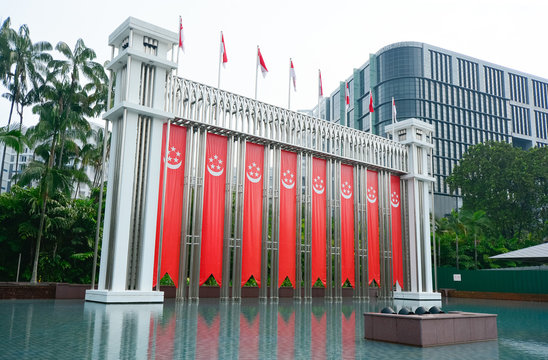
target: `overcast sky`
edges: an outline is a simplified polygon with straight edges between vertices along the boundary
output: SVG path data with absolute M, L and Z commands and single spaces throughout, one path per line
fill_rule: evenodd
M 343 81 L 352 75 L 352 70 L 364 64 L 370 54 L 391 43 L 403 41 L 423 42 L 542 77 L 548 78 L 548 56 L 547 27 L 548 1 L 542 0 L 437 0 L 329 1 L 287 0 L 265 1 L 256 0 L 224 1 L 219 0 L 149 1 L 135 0 L 131 1 L 11 0 L 3 1 L 0 21 L 10 15 L 13 29 L 27 23 L 33 41 L 66 42 L 72 48 L 78 38 L 82 38 L 87 46 L 97 51 L 97 61 L 102 63 L 110 58 L 108 35 L 130 15 L 177 32 L 178 16 L 182 15 L 185 32 L 185 53 L 180 57 L 179 74 L 186 78 L 213 86 L 217 85 L 220 30 L 224 32 L 228 58 L 228 63 L 221 76 L 221 88 L 250 97 L 254 97 L 256 46 L 260 45 L 269 72 L 265 80 L 259 75 L 258 100 L 287 108 L 288 92 L 289 57 L 293 58 L 297 79 L 297 92 L 291 95 L 291 109 L 311 109 L 317 102 L 317 71 L 321 68 L 325 95 L 330 93 Z M 0 124 L 6 125 L 9 111 L 8 100 L 0 98 Z M 25 124 L 32 125 L 33 120 L 28 109 Z

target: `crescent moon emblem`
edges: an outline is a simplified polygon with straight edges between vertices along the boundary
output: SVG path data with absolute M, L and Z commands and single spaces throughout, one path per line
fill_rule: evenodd
M 317 190 L 313 185 L 313 188 L 314 192 L 318 194 L 319 195 L 323 194 L 325 190 L 325 189 L 324 187 L 321 191 Z
M 179 168 L 181 166 L 182 162 L 181 160 L 178 164 L 170 164 L 168 161 L 167 166 L 170 169 L 174 169 L 174 170 Z M 165 163 L 165 158 L 164 161 Z
M 345 199 L 350 199 L 352 197 L 352 193 L 351 193 L 348 195 L 345 194 L 342 190 L 341 188 L 341 196 Z
M 209 173 L 213 176 L 219 176 L 223 174 L 224 170 L 224 168 L 219 171 L 216 171 L 218 172 L 212 170 L 209 166 L 206 166 L 207 169 Z
M 376 196 L 372 201 L 369 197 L 368 195 L 367 198 L 368 202 L 373 203 L 375 203 L 377 199 Z
M 262 176 L 262 175 L 260 176 L 256 179 L 253 178 L 249 176 L 250 175 L 246 173 L 247 178 L 250 182 L 254 183 L 258 183 L 261 180 Z
M 283 178 L 281 182 L 282 184 L 286 189 L 290 189 L 294 188 L 295 184 L 296 183 L 294 183 L 290 185 L 286 184 L 283 180 Z
M 397 208 L 398 206 L 399 208 L 399 201 L 397 202 L 393 202 L 391 199 L 391 204 L 392 206 Z

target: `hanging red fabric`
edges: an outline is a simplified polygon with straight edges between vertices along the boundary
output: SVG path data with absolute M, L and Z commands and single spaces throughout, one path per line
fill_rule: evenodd
M 185 162 L 186 136 L 186 128 L 181 126 L 170 125 L 170 138 L 168 150 L 168 158 L 166 186 L 166 194 L 164 208 L 164 221 L 162 247 L 161 262 L 161 277 L 168 272 L 176 287 L 178 286 L 181 229 Z M 166 134 L 167 124 L 163 126 L 162 149 L 160 163 L 159 191 L 156 232 L 156 238 L 153 277 L 153 286 L 155 286 L 157 280 L 158 252 L 160 233 L 162 198 L 162 192 L 164 168 Z
M 402 244 L 401 215 L 400 179 L 400 177 L 392 175 L 391 178 L 391 214 L 392 222 L 391 226 L 392 234 L 392 248 L 393 270 L 393 282 L 395 285 L 397 280 L 402 289 L 404 285 L 403 280 L 403 267 Z
M 371 284 L 374 279 L 380 287 L 380 265 L 379 242 L 379 215 L 378 182 L 378 173 L 373 171 L 367 170 L 367 191 L 366 195 L 367 201 L 367 218 L 368 248 L 368 264 L 369 284 Z
M 343 164 L 341 167 L 341 182 L 340 186 L 341 198 L 341 266 L 342 270 L 341 275 L 342 285 L 348 280 L 352 286 L 355 284 L 354 263 L 355 265 L 354 248 L 354 193 L 353 170 L 352 166 Z
M 205 165 L 206 169 L 204 183 L 204 199 L 200 264 L 200 277 L 199 284 L 203 285 L 212 274 L 218 284 L 221 285 L 222 277 L 222 261 L 224 226 L 225 204 L 226 167 L 227 149 L 227 137 L 207 133 Z
M 246 146 L 245 177 L 243 227 L 242 252 L 242 270 L 241 287 L 253 276 L 259 286 L 261 285 L 261 258 L 262 224 L 263 190 L 263 180 L 264 146 L 247 142 Z
M 297 189 L 296 185 L 297 175 L 297 154 L 285 151 L 281 151 L 280 198 L 280 213 L 279 236 L 279 275 L 278 286 L 279 288 L 287 276 L 295 289 L 296 249 L 296 199 Z
M 326 161 L 322 159 L 313 158 L 312 175 L 312 237 L 312 285 L 316 282 L 319 277 L 324 286 L 326 286 Z

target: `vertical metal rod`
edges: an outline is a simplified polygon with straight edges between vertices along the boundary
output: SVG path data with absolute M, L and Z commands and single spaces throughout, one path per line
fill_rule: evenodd
M 307 215 L 307 231 L 306 246 L 305 263 L 306 269 L 305 292 L 306 290 L 305 296 L 308 300 L 312 300 L 312 287 L 314 284 L 313 282 L 311 268 L 312 270 L 312 224 L 312 184 L 313 162 L 313 158 L 311 154 L 307 154 L 307 175 L 306 179 L 307 193 L 307 203 L 306 207 Z M 307 136 L 311 136 L 310 134 Z
M 240 137 L 238 146 L 239 152 L 238 170 L 237 181 L 236 212 L 235 217 L 235 228 L 234 232 L 235 236 L 235 244 L 233 260 L 233 268 L 232 275 L 233 279 L 232 284 L 232 299 L 235 301 L 240 301 L 241 297 L 241 275 L 242 268 L 241 264 L 242 256 L 242 251 L 243 219 L 243 207 L 245 178 L 245 166 L 246 140 Z
M 205 171 L 205 155 L 207 139 L 207 131 L 204 129 L 200 129 L 198 138 L 199 144 L 196 165 L 196 182 L 193 212 L 193 223 L 191 257 L 190 264 L 190 286 L 189 291 L 191 300 L 197 301 L 199 296 L 199 279 L 200 271 L 201 249 L 202 231 L 203 209 L 204 190 L 203 183 Z
M 187 260 L 188 256 L 188 250 L 187 239 L 189 234 L 190 212 L 190 208 L 192 193 L 191 181 L 192 177 L 195 148 L 193 144 L 195 136 L 194 137 L 195 127 L 188 127 L 187 130 L 185 156 L 185 165 L 183 199 L 181 230 L 179 268 L 179 277 L 180 281 L 176 296 L 178 300 L 183 300 L 188 296 L 187 287 L 188 264 Z
M 362 247 L 362 279 L 363 283 L 362 289 L 364 298 L 369 298 L 369 281 L 368 254 L 369 250 L 368 245 L 368 229 L 369 225 L 367 221 L 368 213 L 367 200 L 365 200 L 363 210 L 364 214 L 362 230 L 363 230 Z M 364 191 L 363 193 L 366 197 L 367 181 L 367 167 L 362 167 L 362 183 Z
M 394 250 L 393 244 L 394 240 L 393 236 L 392 227 L 393 218 L 392 213 L 391 197 L 393 191 L 391 185 L 391 174 L 387 172 L 387 181 L 388 195 L 386 200 L 387 206 L 388 228 L 389 237 L 388 238 L 389 260 L 389 289 L 391 290 L 389 295 L 393 298 L 394 280 L 394 257 L 393 248 Z
M 386 277 L 385 270 L 385 237 L 386 233 L 385 224 L 384 187 L 384 174 L 381 170 L 378 173 L 378 194 L 377 198 L 379 209 L 379 249 L 380 275 L 381 277 L 379 285 L 379 294 L 381 298 L 385 298 L 386 287 L 384 283 Z
M 361 211 L 360 212 L 361 205 L 360 198 L 362 193 L 359 186 L 359 165 L 353 167 L 353 180 L 354 188 L 353 190 L 354 194 L 353 198 L 354 232 L 354 276 L 355 280 L 354 283 L 353 298 L 359 298 L 360 286 L 360 273 L 359 252 L 360 248 L 359 245 L 360 233 Z
M 279 147 L 275 147 L 274 150 L 273 160 L 274 164 L 273 169 L 273 183 L 272 228 L 272 237 L 271 242 L 272 246 L 271 255 L 271 280 L 270 297 L 272 301 L 278 301 L 279 266 L 279 249 L 280 233 L 279 229 L 280 221 L 280 189 L 281 155 L 281 151 Z
M 234 144 L 235 140 L 234 136 L 230 136 L 228 140 L 227 149 L 226 169 L 225 198 L 225 215 L 224 228 L 222 273 L 221 296 L 221 300 L 226 300 L 229 298 L 230 280 L 230 262 L 231 256 L 232 220 L 233 216 L 232 207 L 233 202 L 232 191 L 234 171 Z
M 341 301 L 342 287 L 341 251 L 342 249 L 341 203 L 340 196 L 341 172 L 341 164 L 339 160 L 333 161 L 331 172 L 334 180 L 331 183 L 333 191 L 331 192 L 333 200 L 332 202 L 334 213 L 334 229 L 333 254 L 334 252 L 333 267 L 334 279 L 333 284 L 334 289 L 333 296 L 335 301 L 337 302 Z
M 167 178 L 168 150 L 169 146 L 170 134 L 171 119 L 168 119 L 167 125 L 166 136 L 165 148 L 164 161 L 162 192 L 161 210 L 160 225 L 160 231 L 159 236 L 157 270 L 157 276 L 156 291 L 160 291 L 161 269 L 161 264 L 163 236 L 164 224 L 165 204 L 166 182 Z
M 326 278 L 325 301 L 332 301 L 333 295 L 333 238 L 332 234 L 333 230 L 332 226 L 333 220 L 332 191 L 333 193 L 332 178 L 332 170 L 333 164 L 332 160 L 326 160 L 326 176 L 325 183 L 326 187 L 325 191 L 326 201 L 326 239 L 324 239 L 324 244 L 326 248 Z
M 265 146 L 263 160 L 263 189 L 262 193 L 263 197 L 262 216 L 262 230 L 261 253 L 261 280 L 260 278 L 261 285 L 259 290 L 259 294 L 260 299 L 264 300 L 267 298 L 268 286 L 268 257 L 270 244 L 269 235 L 269 214 L 271 194 L 269 194 L 273 189 L 269 187 L 270 154 L 272 150 L 267 146 Z
M 296 254 L 295 256 L 296 266 L 295 283 L 293 284 L 295 289 L 294 298 L 300 300 L 302 296 L 301 288 L 302 290 L 302 254 L 303 250 L 302 241 L 302 228 L 303 194 L 302 179 L 303 174 L 302 169 L 302 153 L 297 153 L 296 184 L 296 225 L 295 223 L 296 229 Z
M 19 282 L 20 265 L 21 261 L 21 253 L 19 253 L 18 257 L 18 261 L 16 277 L 16 282 Z M 93 288 L 93 284 L 94 284 L 92 281 L 92 290 Z

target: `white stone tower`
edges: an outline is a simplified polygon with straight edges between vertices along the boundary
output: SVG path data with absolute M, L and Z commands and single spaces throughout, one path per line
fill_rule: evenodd
M 163 125 L 172 114 L 166 109 L 167 83 L 177 65 L 173 60 L 174 49 L 178 42 L 178 34 L 130 17 L 109 36 L 109 44 L 112 48 L 112 58 L 107 68 L 115 77 L 114 105 L 103 117 L 113 123 L 108 174 L 108 183 L 98 289 L 86 291 L 86 300 L 105 303 L 163 302 L 163 293 L 152 289 L 159 187 L 162 132 Z
M 435 180 L 432 175 L 429 153 L 433 148 L 432 140 L 433 126 L 417 119 L 412 118 L 386 126 L 386 133 L 395 133 L 396 141 L 408 146 L 408 174 L 401 178 L 407 181 L 407 195 L 409 230 L 409 274 L 410 282 L 409 291 L 394 291 L 394 299 L 426 301 L 441 301 L 441 294 L 433 292 L 430 232 L 431 228 L 430 216 L 431 210 L 431 198 L 429 192 L 429 187 Z

